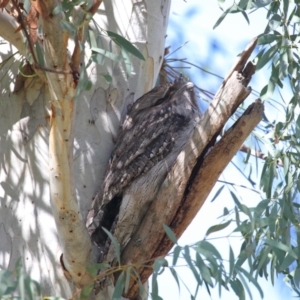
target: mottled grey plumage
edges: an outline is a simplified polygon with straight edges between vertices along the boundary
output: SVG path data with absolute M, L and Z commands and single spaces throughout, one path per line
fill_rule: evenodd
M 102 188 L 96 198 L 95 209 L 98 213 L 95 219 L 98 227 L 91 236 L 98 245 L 103 246 L 107 237 L 99 227 L 103 226 L 110 230 L 114 223 L 114 235 L 123 249 L 141 221 L 146 211 L 171 167 L 186 143 L 195 125 L 196 119 L 200 116 L 194 91 L 194 85 L 190 82 L 186 83 L 181 76 L 174 82 L 155 88 L 137 100 L 132 106 L 126 117 L 119 134 L 118 140 L 110 160 L 106 173 Z M 118 218 L 116 223 L 116 214 Z

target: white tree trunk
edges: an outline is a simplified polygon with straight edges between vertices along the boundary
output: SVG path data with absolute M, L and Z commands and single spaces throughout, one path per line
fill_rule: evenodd
M 6 62 L 0 73 L 0 86 L 1 90 L 0 107 L 0 232 L 0 268 L 12 269 L 20 256 L 27 273 L 41 284 L 44 295 L 70 297 L 74 291 L 73 286 L 65 279 L 60 262 L 61 245 L 51 207 L 49 185 L 50 178 L 49 161 L 49 102 L 50 96 L 44 82 L 36 76 L 27 79 L 23 88 L 18 93 L 13 93 L 16 76 L 22 57 L 17 55 Z M 144 54 L 145 61 L 132 57 L 131 77 L 127 78 L 125 63 L 105 59 L 105 64 L 101 66 L 92 64 L 87 71 L 87 75 L 93 83 L 92 89 L 88 92 L 81 93 L 77 100 L 77 106 L 75 114 L 75 135 L 73 151 L 73 165 L 71 169 L 75 188 L 75 198 L 78 203 L 82 220 L 85 220 L 92 201 L 101 184 L 109 157 L 116 139 L 120 122 L 126 111 L 127 105 L 152 88 L 155 83 L 163 58 L 166 30 L 170 5 L 170 0 L 158 1 L 107 0 L 102 3 L 95 17 L 100 27 L 119 34 L 129 40 Z M 0 45 L 1 63 L 16 51 L 15 46 L 24 54 L 24 42 L 20 43 L 21 33 L 14 33 L 14 20 L 0 11 L 0 36 L 9 41 Z M 104 48 L 109 51 L 111 44 L 110 40 L 102 37 Z M 113 83 L 108 84 L 102 74 L 111 74 Z M 113 46 L 113 51 L 119 55 L 119 49 Z

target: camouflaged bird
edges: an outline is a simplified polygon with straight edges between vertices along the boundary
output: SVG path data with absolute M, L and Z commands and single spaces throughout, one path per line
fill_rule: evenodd
M 193 83 L 184 81 L 183 77 L 179 77 L 175 82 L 156 87 L 137 100 L 130 109 L 121 128 L 115 148 L 110 159 L 101 190 L 95 198 L 94 209 L 92 213 L 93 221 L 88 224 L 92 233 L 92 239 L 100 248 L 106 244 L 107 236 L 100 227 L 110 230 L 123 249 L 126 245 L 142 220 L 162 183 L 167 175 L 179 154 L 187 142 L 200 116 L 195 94 Z M 113 259 L 113 250 L 110 249 L 111 255 L 107 254 L 107 261 Z

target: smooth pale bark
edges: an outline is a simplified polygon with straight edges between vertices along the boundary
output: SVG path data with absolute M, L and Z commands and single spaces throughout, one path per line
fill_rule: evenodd
M 80 270 L 87 261 L 82 253 L 88 253 L 89 241 L 82 227 L 94 196 L 101 185 L 106 166 L 117 136 L 119 125 L 129 104 L 153 87 L 162 63 L 170 1 L 164 1 L 163 6 L 152 1 L 134 2 L 129 0 L 107 1 L 102 3 L 95 17 L 101 28 L 120 34 L 132 42 L 144 54 L 145 62 L 132 56 L 131 76 L 127 77 L 125 63 L 104 59 L 104 65 L 91 65 L 86 74 L 93 83 L 91 91 L 81 93 L 74 105 L 74 92 L 73 81 L 70 75 L 46 72 L 46 79 L 37 76 L 27 79 L 23 88 L 16 94 L 12 93 L 19 62 L 10 61 L 1 71 L 0 134 L 0 195 L 1 199 L 0 220 L 0 267 L 12 269 L 16 261 L 20 256 L 27 273 L 41 283 L 43 294 L 70 297 L 75 290 L 63 275 L 63 270 L 60 264 L 60 255 L 65 251 L 63 259 L 67 269 L 75 270 L 71 276 L 81 285 L 81 278 L 75 278 L 77 266 Z M 61 32 L 58 20 L 54 22 L 44 19 L 43 24 L 48 36 L 45 40 L 44 46 L 47 67 L 53 67 L 58 64 L 59 69 L 68 70 L 67 59 L 62 49 L 66 50 L 65 33 Z M 1 45 L 1 62 L 13 52 L 11 45 Z M 12 26 L 11 35 L 6 37 L 8 41 L 23 51 L 23 45 L 14 43 L 15 38 Z M 106 51 L 110 49 L 111 42 L 109 38 L 101 36 L 102 42 Z M 72 253 L 77 253 L 76 259 L 80 264 L 72 268 Z M 104 74 L 110 74 L 113 78 L 110 84 L 104 80 Z M 53 9 L 55 2 L 45 2 L 49 10 Z M 121 54 L 119 48 L 113 44 L 113 50 L 117 55 Z M 75 118 L 74 133 L 72 132 L 73 114 Z M 55 155 L 49 158 L 49 147 Z M 50 194 L 53 200 L 52 210 L 50 204 Z M 72 51 L 72 40 L 67 47 Z M 1 77 L 9 70 L 9 76 Z M 75 230 L 74 238 L 69 230 Z M 70 142 L 74 134 L 74 144 Z M 49 189 L 49 181 L 51 186 L 51 193 Z M 72 226 L 68 228 L 70 220 Z
M 26 50 L 24 41 L 24 37 L 21 30 L 20 30 L 16 32 L 16 29 L 19 25 L 13 17 L 8 14 L 5 10 L 0 9 L 0 36 L 10 44 L 16 47 L 20 53 L 20 54 L 24 55 L 26 54 Z

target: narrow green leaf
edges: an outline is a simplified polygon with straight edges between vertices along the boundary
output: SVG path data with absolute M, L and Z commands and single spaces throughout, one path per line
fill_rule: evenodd
M 270 217 L 275 220 L 277 219 L 278 209 L 277 203 L 276 205 L 275 203 L 271 210 Z M 273 232 L 271 233 L 275 232 L 275 221 L 273 225 L 272 223 L 270 226 L 270 232 Z
M 58 14 L 63 11 L 63 8 L 61 4 L 60 4 L 56 6 L 52 12 L 53 17 L 54 16 Z
M 250 23 L 247 13 L 243 11 L 241 11 L 241 12 L 248 24 L 249 26 L 250 24 Z
M 272 30 L 276 30 L 278 26 L 279 27 L 281 24 L 281 20 L 282 22 L 281 16 L 277 14 L 274 14 L 270 20 L 269 22 L 269 26 Z
M 213 287 L 213 284 L 210 273 L 208 268 L 205 264 L 202 258 L 199 253 L 196 253 L 196 265 L 200 271 L 203 279 L 212 287 Z
M 286 153 L 283 158 L 284 172 L 284 176 L 286 175 L 290 168 L 290 160 L 288 155 Z M 300 119 L 299 121 L 299 139 L 300 137 Z M 298 126 L 297 124 L 296 126 Z M 298 124 L 298 121 L 297 122 Z
M 266 238 L 265 243 L 271 246 L 279 249 L 285 252 L 287 252 L 291 256 L 296 259 L 298 259 L 297 255 L 295 253 L 291 248 L 284 244 L 283 243 L 268 239 L 267 240 Z
M 297 7 L 295 7 L 295 11 L 292 11 L 295 13 L 291 14 L 291 15 L 293 23 L 300 23 L 300 6 L 299 3 Z M 289 21 L 288 23 L 290 23 L 290 18 Z
M 250 219 L 251 221 L 252 219 L 252 214 L 249 208 L 245 205 L 240 203 L 240 202 L 235 194 L 231 190 L 230 193 L 235 203 L 240 210 L 242 212 L 247 215 Z
M 228 277 L 231 278 L 233 275 L 234 270 L 234 266 L 235 260 L 233 251 L 230 245 L 229 248 L 229 273 Z
M 250 0 L 240 0 L 238 6 L 241 10 L 246 10 L 249 2 L 253 2 Z
M 212 202 L 217 198 L 222 191 L 225 186 L 226 185 L 222 185 L 215 194 L 211 201 Z
M 286 48 L 284 50 L 282 49 L 283 52 L 281 54 L 279 60 L 280 60 L 279 69 L 279 78 L 282 80 L 286 77 L 288 76 L 288 68 L 289 64 L 288 57 L 288 52 Z
M 228 290 L 227 283 L 228 282 L 224 282 L 224 280 L 222 278 L 222 271 L 223 271 L 221 267 L 220 269 L 219 267 L 217 280 L 218 286 L 219 299 L 221 299 L 222 286 L 224 286 L 226 290 Z
M 8 295 L 12 293 L 16 290 L 18 284 L 16 280 L 14 280 L 13 273 L 7 270 L 0 270 L 0 298 L 1 300 L 2 296 Z
M 271 47 L 265 52 L 264 53 L 258 60 L 256 66 L 256 71 L 260 70 L 261 69 L 269 62 L 270 62 L 273 57 L 277 51 L 278 49 L 278 45 L 276 44 Z
M 273 1 L 271 0 L 257 0 L 253 2 L 253 6 L 257 8 L 260 8 L 268 5 Z
M 152 285 L 151 296 L 153 297 L 158 296 L 158 286 L 157 279 L 157 275 L 155 272 L 152 276 Z
M 17 277 L 18 287 L 20 298 L 21 300 L 25 300 L 25 292 L 24 279 L 24 275 L 25 277 L 24 271 L 21 265 L 21 264 L 20 260 L 17 264 L 18 264 L 16 268 L 17 273 Z
M 114 288 L 114 292 L 112 298 L 114 300 L 120 300 L 122 299 L 122 295 L 124 288 L 124 272 L 121 272 L 121 273 L 118 278 Z
M 81 91 L 88 91 L 92 88 L 93 84 L 92 84 L 91 80 L 87 79 L 82 79 L 84 80 L 79 80 L 79 82 L 77 86 L 77 88 Z
M 255 278 L 257 279 L 259 274 L 262 272 L 260 272 L 263 266 L 264 268 L 267 265 L 268 261 L 267 262 L 268 256 L 269 254 L 272 249 L 272 247 L 270 246 L 268 246 L 264 248 L 261 253 L 263 255 L 260 255 L 259 263 L 256 271 L 256 276 Z
M 257 43 L 257 45 L 261 45 L 270 44 L 274 42 L 275 41 L 280 41 L 282 37 L 281 36 L 281 35 L 272 34 L 268 33 L 264 34 L 263 34 L 259 36 Z
M 205 286 L 208 294 L 209 294 L 210 297 L 211 295 L 211 294 L 209 286 L 205 280 L 204 282 Z M 198 287 L 200 286 L 197 286 L 196 292 L 198 292 Z M 197 294 L 195 294 L 194 298 L 196 299 Z
M 145 59 L 141 52 L 131 43 L 123 37 L 113 32 L 109 31 L 107 31 L 108 36 L 117 44 L 128 52 L 132 54 L 142 60 L 146 60 Z
M 264 164 L 264 166 L 261 175 L 261 179 L 260 186 L 266 194 L 266 198 L 269 199 L 271 199 L 272 185 L 275 177 L 274 170 L 274 162 L 270 163 L 270 160 L 267 159 Z
M 62 20 L 60 23 L 60 27 L 61 26 L 63 30 L 70 32 L 72 34 L 76 32 L 77 30 L 76 26 L 73 25 L 73 24 L 66 20 Z
M 215 232 L 219 231 L 227 227 L 231 222 L 231 220 L 230 220 L 226 222 L 221 224 L 211 226 L 207 231 L 205 236 L 207 236 L 212 233 Z
M 234 209 L 235 211 L 235 216 L 237 225 L 239 226 L 241 223 L 240 222 L 240 218 L 238 209 L 235 205 Z
M 87 272 L 92 276 L 95 277 L 97 275 L 99 268 L 98 270 L 97 266 L 93 265 L 86 267 Z
M 90 60 L 96 63 L 97 65 L 102 66 L 104 65 L 105 60 L 105 56 L 101 54 L 93 52 L 92 53 L 92 54 L 90 58 Z
M 194 265 L 190 256 L 189 248 L 190 247 L 186 246 L 184 247 L 184 251 L 183 255 L 186 261 L 194 276 L 196 280 L 199 285 L 202 285 L 202 281 Z
M 94 287 L 94 283 L 91 283 L 87 285 L 81 290 L 80 297 L 80 299 L 88 299 L 92 292 Z
M 154 300 L 165 300 L 158 295 L 155 295 L 151 293 L 151 299 Z
M 163 223 L 163 228 L 170 240 L 175 244 L 177 244 L 177 242 L 178 242 L 176 237 L 174 233 L 171 229 L 171 228 L 164 224 Z
M 263 228 L 269 226 L 275 222 L 277 220 L 270 217 L 266 217 L 268 218 L 259 218 L 255 220 L 255 227 L 256 229 L 261 228 Z
M 225 207 L 224 206 L 223 212 L 223 216 L 227 216 L 229 214 L 229 210 Z
M 260 201 L 258 205 L 255 207 L 254 212 L 254 217 L 256 218 L 260 218 L 262 214 L 266 209 L 270 203 L 270 200 L 264 200 Z
M 89 43 L 90 43 L 91 48 L 98 48 L 98 45 L 96 39 L 95 34 L 93 30 L 88 30 Z
M 182 249 L 183 248 L 179 246 L 175 246 L 173 254 L 173 260 L 172 265 L 175 266 L 179 257 L 180 253 Z
M 35 289 L 35 290 L 40 297 L 41 294 L 41 288 L 40 284 L 36 281 L 31 279 L 31 285 L 33 285 Z
M 74 8 L 74 2 L 64 1 L 62 1 L 61 4 L 64 12 L 71 10 Z
M 251 235 L 252 229 L 252 225 L 248 222 L 250 221 L 246 220 L 244 221 L 239 225 L 235 228 L 233 232 L 242 232 L 244 236 L 245 235 Z
M 46 300 L 68 300 L 65 298 L 53 296 L 50 296 L 50 297 L 45 296 L 41 299 Z
M 276 1 L 275 3 L 274 0 L 271 4 L 267 14 L 267 19 L 272 15 L 277 13 L 280 7 L 280 2 Z
M 24 278 L 24 285 L 26 293 L 26 299 L 32 300 L 36 297 L 33 296 L 35 296 L 35 292 L 34 287 L 35 286 L 31 285 L 31 280 L 29 276 L 27 275 L 25 275 Z
M 124 60 L 126 71 L 127 78 L 128 77 L 130 77 L 131 73 L 132 67 L 129 55 L 127 51 L 125 50 L 127 49 L 121 48 L 122 56 Z
M 131 266 L 130 266 L 126 268 L 125 284 L 124 292 L 127 293 L 129 288 L 129 285 L 131 277 L 131 268 L 132 270 Z
M 251 291 L 247 283 L 239 271 L 238 273 L 238 277 L 239 277 L 242 284 L 243 288 L 245 288 L 250 298 L 250 300 L 253 300 Z
M 293 276 L 294 282 L 295 284 L 298 289 L 300 288 L 300 267 L 297 267 L 294 273 L 294 278 Z
M 290 0 L 283 0 L 283 6 L 284 18 L 288 19 L 287 18 L 289 6 L 289 4 Z
M 288 254 L 284 259 L 279 268 L 280 271 L 283 271 L 289 267 L 295 260 L 295 258 L 294 258 Z
M 139 290 L 139 295 L 142 295 L 146 292 L 144 287 L 141 281 L 139 273 L 133 268 L 132 270 L 136 277 L 138 282 Z
M 244 269 L 240 267 L 237 267 L 240 273 L 242 273 L 248 280 L 249 281 L 255 286 L 260 294 L 261 299 L 265 298 L 264 297 L 264 294 L 262 289 L 258 283 L 256 279 L 253 278 L 249 272 Z M 242 278 L 242 277 L 243 276 L 239 277 Z
M 262 90 L 260 94 L 260 98 L 264 101 L 265 100 L 267 100 L 271 98 L 274 92 L 275 87 L 274 83 L 269 81 L 268 85 L 265 86 Z
M 214 245 L 207 241 L 204 240 L 202 241 L 197 242 L 197 246 L 198 246 L 197 250 L 201 250 L 200 251 L 203 255 L 207 257 L 209 255 L 207 254 L 213 255 L 219 259 L 222 260 L 222 256 L 221 255 L 218 251 Z M 205 250 L 207 251 L 202 251 Z
M 221 23 L 227 15 L 229 13 L 229 9 L 227 9 L 219 18 L 215 24 L 214 23 L 213 29 L 217 28 Z
M 23 5 L 24 9 L 25 12 L 29 12 L 31 7 L 31 5 L 30 0 L 24 0 L 23 4 L 24 3 Z
M 241 251 L 239 255 L 235 265 L 236 267 L 241 266 L 242 266 L 248 257 L 248 256 L 247 252 L 243 250 L 244 251 Z M 246 241 L 244 241 L 243 245 L 247 244 L 246 243 Z M 242 247 L 243 249 L 243 246 Z
M 40 66 L 44 67 L 45 65 L 43 53 L 42 49 L 39 42 L 37 41 L 35 45 L 36 45 L 36 47 L 37 59 Z
M 100 48 L 91 47 L 91 51 L 93 51 L 103 55 L 108 58 L 115 61 L 119 61 L 124 60 L 122 57 L 118 56 L 113 53 Z
M 299 115 L 296 121 L 296 131 L 295 134 L 296 132 L 296 136 L 299 140 L 300 136 L 300 115 Z
M 108 230 L 103 227 L 102 228 L 103 230 L 108 236 L 112 242 L 116 253 L 116 257 L 119 264 L 120 264 L 121 261 L 120 256 L 120 246 L 118 242 L 115 238 Z
M 112 82 L 112 77 L 108 74 L 101 74 L 109 84 L 110 83 Z
M 270 270 L 270 274 L 272 285 L 274 285 L 274 279 L 276 263 L 276 256 L 274 255 L 271 261 Z
M 230 280 L 230 283 L 231 287 L 237 296 L 238 296 L 239 300 L 245 300 L 245 292 L 243 286 L 240 281 L 239 279 L 233 279 L 235 280 Z
M 153 269 L 154 273 L 158 273 L 162 270 L 160 269 L 168 266 L 168 261 L 164 258 L 159 258 L 155 260 L 154 263 Z
M 179 281 L 178 276 L 175 269 L 171 267 L 172 268 L 169 268 L 170 271 L 176 282 L 178 289 L 180 295 L 180 285 Z

